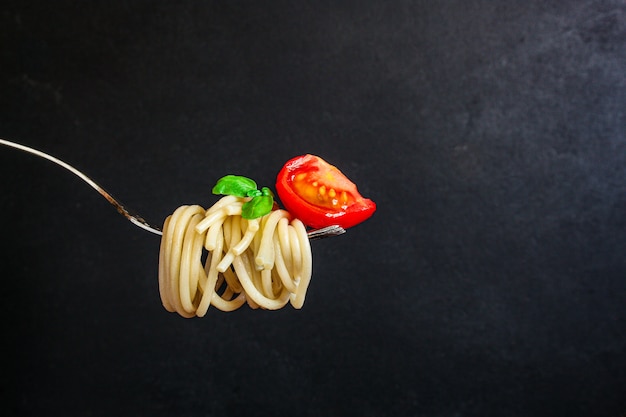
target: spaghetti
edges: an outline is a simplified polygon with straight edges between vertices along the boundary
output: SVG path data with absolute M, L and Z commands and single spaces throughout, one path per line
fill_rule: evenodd
M 312 255 L 306 228 L 300 220 L 294 218 L 285 210 L 275 210 L 259 218 L 249 219 L 242 217 L 242 206 L 250 199 L 229 195 L 222 198 L 207 210 L 198 205 L 181 206 L 165 220 L 159 258 L 159 289 L 162 302 L 166 310 L 177 313 L 184 317 L 204 316 L 211 305 L 222 311 L 233 311 L 247 303 L 250 307 L 274 310 L 282 308 L 288 303 L 298 310 L 303 306 L 312 271 Z

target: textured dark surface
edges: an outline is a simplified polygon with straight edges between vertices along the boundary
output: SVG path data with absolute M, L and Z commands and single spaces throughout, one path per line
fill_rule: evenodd
M 182 203 L 212 204 L 209 189 L 222 174 L 240 173 L 270 186 L 283 163 L 296 154 L 317 153 L 341 168 L 379 208 L 374 217 L 343 236 L 314 243 L 314 277 L 303 310 L 211 312 L 203 319 L 186 320 L 162 310 L 156 284 L 158 238 L 133 226 L 76 177 L 45 161 L 7 148 L 0 148 L 3 287 L 1 298 L 3 328 L 2 395 L 4 411 L 11 415 L 152 416 L 593 416 L 622 417 L 626 411 L 626 10 L 625 1 L 442 1 L 178 2 L 177 1 L 5 2 L 0 9 L 0 136 L 43 149 L 77 166 L 156 224 Z

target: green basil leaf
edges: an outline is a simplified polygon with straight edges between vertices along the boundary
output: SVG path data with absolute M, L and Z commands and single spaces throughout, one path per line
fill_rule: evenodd
M 273 197 L 266 195 L 262 195 L 253 198 L 249 201 L 243 204 L 242 209 L 242 217 L 246 219 L 254 219 L 263 216 L 267 214 L 272 210 L 273 206 Z
M 253 180 L 246 177 L 233 175 L 227 175 L 220 179 L 212 189 L 213 194 L 230 195 L 238 197 L 247 197 L 249 192 L 257 190 L 257 184 Z
M 254 197 L 261 196 L 262 194 L 261 190 L 255 189 L 247 192 L 246 195 L 248 197 Z
M 272 191 L 267 187 L 262 187 L 260 194 L 264 196 L 267 196 L 274 197 L 274 195 Z

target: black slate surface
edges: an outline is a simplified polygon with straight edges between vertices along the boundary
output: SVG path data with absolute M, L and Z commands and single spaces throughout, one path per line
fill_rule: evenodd
M 155 224 L 183 203 L 213 204 L 209 189 L 222 174 L 240 173 L 270 186 L 283 163 L 294 155 L 314 152 L 340 167 L 379 208 L 373 218 L 341 237 L 313 243 L 314 275 L 303 310 L 211 312 L 204 319 L 183 319 L 161 308 L 156 280 L 159 239 L 124 220 L 104 199 L 75 177 L 55 165 L 8 148 L 0 148 L 3 288 L 1 298 L 3 330 L 2 391 L 4 415 L 157 416 L 624 416 L 626 405 L 626 6 L 623 1 L 458 1 L 174 2 L 157 1 L 44 1 L 4 2 L 0 10 L 0 137 L 43 149 L 83 170 Z

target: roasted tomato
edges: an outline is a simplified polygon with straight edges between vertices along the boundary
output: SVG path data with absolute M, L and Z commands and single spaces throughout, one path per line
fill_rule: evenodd
M 355 184 L 348 179 L 341 171 L 318 156 L 308 154 L 293 158 L 286 163 L 277 176 L 276 189 L 282 203 L 286 209 L 306 225 L 315 228 L 338 225 L 344 228 L 348 228 L 360 223 L 372 216 L 377 207 L 374 202 L 361 196 Z

